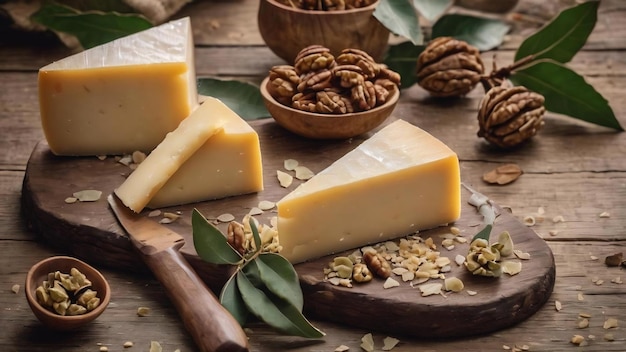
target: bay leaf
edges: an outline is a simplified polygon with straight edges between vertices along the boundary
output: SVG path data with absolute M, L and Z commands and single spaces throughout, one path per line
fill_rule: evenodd
M 393 33 L 397 35 L 402 36 L 408 39 L 415 45 L 422 44 L 423 40 L 422 32 L 419 23 L 419 19 L 415 9 L 409 0 L 381 0 L 374 11 L 373 16 L 382 24 Z
M 135 14 L 125 14 L 114 12 L 107 12 L 95 11 L 81 12 L 70 7 L 52 2 L 44 2 L 38 11 L 31 16 L 32 20 L 52 30 L 69 34 L 75 36 L 83 48 L 88 49 L 111 41 L 152 27 L 152 25 L 145 17 Z
M 239 271 L 236 276 L 237 284 L 241 293 L 241 296 L 249 311 L 266 323 L 279 331 L 286 334 L 310 338 L 319 338 L 325 335 L 323 332 L 313 326 L 303 315 L 298 308 L 287 302 L 278 298 L 274 295 L 254 286 L 243 271 Z
M 234 80 L 224 80 L 212 78 L 199 78 L 197 84 L 198 94 L 212 97 L 220 99 L 221 101 L 245 120 L 252 120 L 271 117 L 265 106 L 258 87 L 250 83 Z
M 199 256 L 204 260 L 210 263 L 217 264 L 229 264 L 233 265 L 241 262 L 242 258 L 238 252 L 229 245 L 225 236 L 213 225 L 195 208 L 192 213 L 192 231 L 194 247 Z
M 288 301 L 294 306 L 300 310 L 303 308 L 304 300 L 298 276 L 292 264 L 285 258 L 280 255 L 273 253 L 261 253 L 257 258 L 257 264 L 261 279 L 267 288 L 273 293 L 284 300 Z
M 248 318 L 249 312 L 241 296 L 241 294 L 237 285 L 236 275 L 232 275 L 229 279 L 224 286 L 220 294 L 220 302 L 231 314 L 237 321 L 242 327 L 245 324 Z
M 515 84 L 523 86 L 544 96 L 546 109 L 553 112 L 562 114 L 595 124 L 615 129 L 621 131 L 623 130 L 607 100 L 578 74 L 564 65 L 552 60 L 542 59 L 513 72 L 510 78 Z
M 420 54 L 424 51 L 425 47 L 424 45 L 413 45 L 413 43 L 407 41 L 399 44 L 390 46 L 385 59 L 384 62 L 390 69 L 400 74 L 401 78 L 400 88 L 405 89 L 410 87 L 417 82 L 416 71 L 417 60 Z
M 481 51 L 487 51 L 495 48 L 502 44 L 505 35 L 510 30 L 510 26 L 504 22 L 496 19 L 486 18 L 460 14 L 448 14 L 443 16 L 436 21 L 432 28 L 432 38 L 448 36 L 464 41 L 476 47 Z
M 515 55 L 515 62 L 530 55 L 534 55 L 536 60 L 544 58 L 549 58 L 561 63 L 568 63 L 578 51 L 583 47 L 594 28 L 597 20 L 597 12 L 600 1 L 588 1 L 574 7 L 564 10 L 556 17 L 544 27 L 527 38 L 522 43 L 519 47 Z
M 452 0 L 412 0 L 415 8 L 420 14 L 430 21 L 433 21 L 443 14 L 449 7 L 453 5 L 454 1 Z

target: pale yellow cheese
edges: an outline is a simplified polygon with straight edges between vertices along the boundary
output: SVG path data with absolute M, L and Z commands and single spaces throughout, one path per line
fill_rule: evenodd
M 423 130 L 403 120 L 397 120 L 384 128 L 350 152 L 287 195 L 277 203 L 279 240 L 284 249 L 280 253 L 293 263 L 297 263 L 329 254 L 411 234 L 419 230 L 432 228 L 455 221 L 460 215 L 460 173 L 457 155 L 443 143 Z
M 175 130 L 167 134 L 164 139 L 129 176 L 115 191 L 116 195 L 121 199 L 123 203 L 135 212 L 140 212 L 181 166 L 204 144 L 215 134 L 221 131 L 227 120 L 221 112 L 222 107 L 221 102 L 214 100 L 208 100 L 198 107 L 190 116 L 183 120 Z
M 263 174 L 262 161 L 258 134 L 242 119 L 233 111 L 217 99 L 209 97 L 203 104 L 212 103 L 212 111 L 206 111 L 207 117 L 218 116 L 226 120 L 222 130 L 207 140 L 178 170 L 156 194 L 147 205 L 151 208 L 155 208 L 202 201 L 256 192 L 263 190 Z
M 52 152 L 58 155 L 101 155 L 130 153 L 137 151 L 150 152 L 172 130 L 197 107 L 197 97 L 192 34 L 189 18 L 182 18 L 84 51 L 47 65 L 39 70 L 39 97 L 41 120 L 45 136 Z

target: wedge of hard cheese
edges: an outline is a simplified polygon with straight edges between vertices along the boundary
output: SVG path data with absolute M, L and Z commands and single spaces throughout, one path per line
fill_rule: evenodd
M 455 221 L 460 215 L 460 173 L 457 155 L 443 143 L 428 133 L 402 120 L 397 120 L 384 128 L 350 152 L 297 188 L 278 202 L 278 230 L 280 243 L 283 247 L 281 254 L 293 263 L 297 263 L 330 254 L 414 233 L 419 230 L 432 228 Z
M 217 116 L 225 120 L 222 130 L 211 137 L 185 162 L 148 203 L 148 207 L 155 208 L 181 204 L 185 204 L 243 194 L 258 192 L 263 190 L 263 168 L 258 134 L 250 126 L 233 111 L 217 99 L 208 97 L 202 105 L 211 104 L 211 110 L 205 110 L 208 119 Z
M 210 100 L 202 104 L 173 131 L 167 134 L 163 140 L 129 176 L 115 191 L 116 194 L 125 205 L 136 212 L 140 212 L 181 166 L 212 136 L 222 130 L 227 120 L 222 114 L 213 114 L 217 102 Z
M 131 153 L 138 150 L 148 153 L 157 146 L 164 137 L 197 107 L 197 95 L 193 54 L 193 44 L 190 19 L 182 18 L 81 52 L 45 66 L 39 70 L 39 96 L 41 119 L 45 136 L 52 152 L 58 155 L 101 155 Z

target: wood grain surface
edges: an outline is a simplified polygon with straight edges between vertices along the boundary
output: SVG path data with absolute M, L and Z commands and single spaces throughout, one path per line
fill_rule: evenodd
M 506 211 L 501 210 L 493 234 L 509 230 L 518 249 L 531 254 L 531 260 L 523 261 L 523 270 L 519 275 L 497 279 L 474 276 L 463 267 L 453 264 L 447 277 L 459 277 L 468 289 L 479 293 L 472 297 L 465 291 L 421 298 L 419 289 L 406 282 L 394 289 L 383 289 L 383 279 L 349 288 L 332 285 L 324 280 L 323 270 L 336 254 L 296 265 L 305 296 L 305 311 L 318 318 L 357 327 L 415 337 L 461 337 L 487 333 L 507 327 L 526 319 L 540 308 L 551 294 L 555 279 L 554 259 L 551 250 L 537 234 Z M 104 198 L 96 202 L 65 204 L 65 198 L 80 190 L 95 189 L 109 195 L 132 170 L 111 157 L 103 160 L 93 157 L 58 157 L 50 152 L 46 142 L 40 142 L 32 153 L 26 172 L 22 194 L 26 221 L 51 244 L 71 250 L 72 254 L 94 263 L 120 269 L 136 270 L 144 266 L 137 262 L 137 254 L 129 249 L 129 240 L 117 222 Z M 194 208 L 211 220 L 225 213 L 233 214 L 239 221 L 262 200 L 277 201 L 297 186 L 283 188 L 277 183 L 276 170 L 284 170 L 283 163 L 286 158 L 295 159 L 315 172 L 321 171 L 348 151 L 356 147 L 367 136 L 345 141 L 320 141 L 304 139 L 281 128 L 271 118 L 252 123 L 259 135 L 263 157 L 265 189 L 258 193 L 160 209 L 182 215 L 168 226 L 186 239 L 182 252 L 217 294 L 232 268 L 209 265 L 200 260 L 193 246 L 191 230 L 191 213 Z M 454 223 L 468 240 L 481 228 L 482 217 L 467 201 L 471 192 L 463 190 L 462 218 Z M 456 255 L 467 255 L 469 244 L 458 244 L 450 251 L 440 246 L 444 235 L 450 233 L 449 226 L 420 232 L 422 238 L 432 237 L 442 254 L 453 261 Z M 257 217 L 260 222 L 268 224 L 275 211 L 268 211 Z M 141 214 L 147 218 L 150 210 L 146 208 Z M 226 222 L 218 225 L 225 234 Z M 392 206 L 388 204 L 374 204 L 371 206 Z M 348 255 L 351 250 L 336 255 Z

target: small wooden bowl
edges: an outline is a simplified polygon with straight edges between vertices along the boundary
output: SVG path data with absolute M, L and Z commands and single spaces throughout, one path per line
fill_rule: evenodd
M 43 260 L 33 265 L 27 274 L 25 285 L 25 294 L 29 305 L 35 316 L 47 327 L 55 330 L 64 331 L 68 331 L 76 329 L 91 322 L 103 313 L 110 301 L 111 291 L 108 283 L 102 274 L 97 270 L 81 260 L 72 257 L 62 256 L 55 256 Z M 72 268 L 76 268 L 90 280 L 92 284 L 92 288 L 100 299 L 100 305 L 93 310 L 85 314 L 72 316 L 63 316 L 50 311 L 38 303 L 35 292 L 37 288 L 48 277 L 48 273 L 59 271 L 63 273 L 69 273 Z
M 269 93 L 267 89 L 267 85 L 270 77 L 266 77 L 261 84 L 260 89 L 266 108 L 277 123 L 286 129 L 301 136 L 313 139 L 345 139 L 357 136 L 367 132 L 375 128 L 384 122 L 392 113 L 396 105 L 400 95 L 399 89 L 394 90 L 386 103 L 373 109 L 361 112 L 341 114 L 329 114 L 313 113 L 300 110 L 286 106 L 275 100 Z
M 360 49 L 371 55 L 377 62 L 381 61 L 387 48 L 390 34 L 389 30 L 372 16 L 378 2 L 362 8 L 338 11 L 315 11 L 296 8 L 283 5 L 274 0 L 260 0 L 257 20 L 260 33 L 267 46 L 278 56 L 292 65 L 296 56 L 303 48 L 315 44 L 328 47 L 333 55 L 337 55 L 344 49 L 349 48 Z

